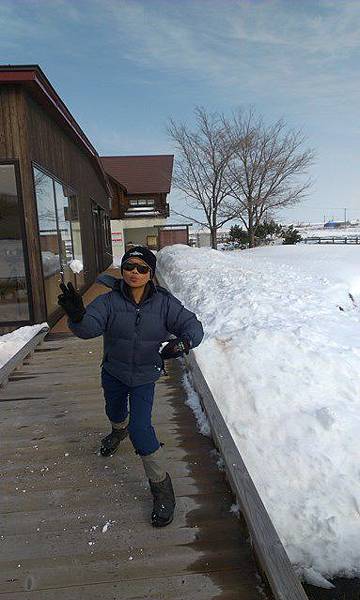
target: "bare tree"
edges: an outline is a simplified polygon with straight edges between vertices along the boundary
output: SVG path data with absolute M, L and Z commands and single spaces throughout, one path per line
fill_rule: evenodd
M 234 217 L 239 208 L 229 205 L 225 206 L 225 201 L 229 196 L 231 189 L 230 181 L 226 174 L 233 150 L 231 145 L 223 116 L 218 113 L 209 114 L 204 108 L 197 107 L 195 110 L 196 124 L 194 131 L 183 123 L 177 124 L 171 119 L 168 125 L 168 133 L 176 145 L 178 153 L 176 157 L 173 181 L 175 186 L 186 194 L 185 203 L 194 210 L 200 212 L 198 219 L 173 210 L 176 214 L 192 220 L 210 230 L 212 247 L 217 248 L 217 230 Z
M 265 217 L 271 215 L 272 211 L 300 202 L 304 198 L 311 183 L 310 179 L 302 179 L 315 158 L 312 148 L 302 149 L 305 141 L 301 132 L 288 129 L 284 121 L 280 120 L 269 126 L 265 125 L 261 116 L 257 115 L 253 109 L 240 111 L 224 122 L 228 136 L 228 145 L 231 149 L 231 160 L 227 163 L 226 180 L 232 201 L 226 200 L 225 210 L 233 211 L 237 205 L 236 217 L 242 222 L 248 233 L 250 248 L 255 245 L 256 230 Z

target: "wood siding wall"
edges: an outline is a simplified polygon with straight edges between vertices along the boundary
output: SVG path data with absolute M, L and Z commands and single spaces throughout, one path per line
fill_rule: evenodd
M 19 161 L 30 267 L 31 281 L 36 283 L 33 287 L 34 316 L 36 321 L 46 320 L 40 249 L 32 168 L 32 162 L 36 163 L 62 182 L 72 187 L 78 195 L 84 260 L 84 268 L 86 272 L 86 288 L 93 282 L 96 275 L 95 251 L 91 207 L 91 199 L 109 213 L 108 194 L 100 172 L 97 167 L 94 159 L 52 118 L 44 110 L 21 86 L 1 86 L 0 91 L 0 159 L 14 159 Z M 112 263 L 111 248 L 104 248 L 103 263 L 104 269 Z
M 187 228 L 175 230 L 167 229 L 163 229 L 159 228 L 158 249 L 160 249 L 166 246 L 177 244 L 181 244 L 188 245 L 189 240 L 188 239 L 188 232 Z
M 35 322 L 45 321 L 46 310 L 44 296 L 39 240 L 38 236 L 33 234 L 37 231 L 37 222 L 33 197 L 33 186 L 29 176 L 30 167 L 29 158 L 29 142 L 26 100 L 21 87 L 1 86 L 0 91 L 0 160 L 13 160 L 18 161 L 20 169 L 20 182 L 21 190 L 17 189 L 22 196 L 26 236 L 26 240 L 23 240 L 24 250 L 28 255 L 30 274 L 30 278 L 32 285 L 28 293 L 32 295 Z
M 124 190 L 118 185 L 116 183 L 112 178 L 109 181 L 112 194 L 112 202 L 111 219 L 118 219 L 123 218 L 119 215 L 123 214 L 123 208 L 126 202 Z
M 29 136 L 29 150 L 32 162 L 34 161 L 74 189 L 78 195 L 84 259 L 84 267 L 87 285 L 92 284 L 96 276 L 96 267 L 93 228 L 91 210 L 91 199 L 109 213 L 109 207 L 108 194 L 103 183 L 99 172 L 96 167 L 95 162 L 84 150 L 73 141 L 59 125 L 47 115 L 37 103 L 27 96 L 27 104 Z M 111 248 L 105 248 L 103 263 L 105 267 L 111 264 L 111 256 L 106 256 L 106 251 L 111 252 Z

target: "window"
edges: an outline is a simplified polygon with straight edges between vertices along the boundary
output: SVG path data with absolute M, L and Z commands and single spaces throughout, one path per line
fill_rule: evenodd
M 67 190 L 63 185 L 56 181 L 55 184 L 55 195 L 57 211 L 58 231 L 60 250 L 60 259 L 61 269 L 64 274 L 64 278 L 66 282 L 71 281 L 75 286 L 75 278 L 74 274 L 68 265 L 70 264 L 74 257 L 73 250 L 71 226 L 69 207 L 68 194 Z
M 74 258 L 78 260 L 83 264 L 84 262 L 82 249 L 81 234 L 80 222 L 79 213 L 79 201 L 76 195 L 70 190 L 68 190 L 69 211 L 71 227 L 71 231 L 73 247 L 73 254 Z M 84 274 L 84 270 L 76 274 L 76 284 L 79 289 L 84 285 L 85 281 Z
M 138 199 L 130 199 L 129 202 L 130 206 L 133 207 L 139 207 L 154 206 L 154 199 L 150 198 L 140 198 Z
M 34 167 L 34 174 L 35 190 L 37 205 L 40 241 L 44 279 L 45 292 L 48 316 L 58 308 L 57 297 L 59 293 L 59 286 L 62 271 L 65 283 L 71 282 L 78 287 L 84 283 L 83 272 L 75 276 L 68 264 L 75 258 L 83 262 L 80 227 L 78 212 L 78 200 L 76 196 L 68 187 L 57 181 L 36 167 Z
M 147 235 L 147 246 L 149 249 L 156 250 L 158 249 L 158 239 L 157 235 Z
M 111 249 L 112 245 L 111 234 L 111 230 L 110 219 L 108 215 L 104 213 L 104 218 L 103 222 L 104 232 L 105 246 L 109 249 Z
M 20 219 L 20 213 L 14 164 L 0 164 L 0 171 L 0 321 L 4 323 L 30 320 L 26 279 L 24 252 Z
M 59 293 L 58 287 L 60 280 L 60 272 L 61 268 L 59 244 L 53 180 L 47 175 L 34 167 L 34 176 L 39 228 L 41 253 L 43 269 L 45 291 L 47 307 L 47 314 L 50 315 L 57 307 L 57 297 Z

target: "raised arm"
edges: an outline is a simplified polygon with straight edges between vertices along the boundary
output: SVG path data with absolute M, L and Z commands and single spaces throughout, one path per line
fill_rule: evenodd
M 99 296 L 94 300 L 85 308 L 81 297 L 73 287 L 70 282 L 67 287 L 61 283 L 62 294 L 58 296 L 58 302 L 64 309 L 69 316 L 68 325 L 72 332 L 79 338 L 86 339 L 97 337 L 101 335 L 105 332 L 107 325 L 109 313 L 109 293 L 104 294 Z

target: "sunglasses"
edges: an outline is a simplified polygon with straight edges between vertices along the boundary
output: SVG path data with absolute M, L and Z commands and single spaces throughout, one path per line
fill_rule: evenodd
M 149 272 L 150 271 L 150 267 L 146 265 L 143 265 L 131 262 L 128 262 L 123 265 L 123 270 L 130 272 L 132 271 L 136 268 L 139 274 L 145 274 Z

